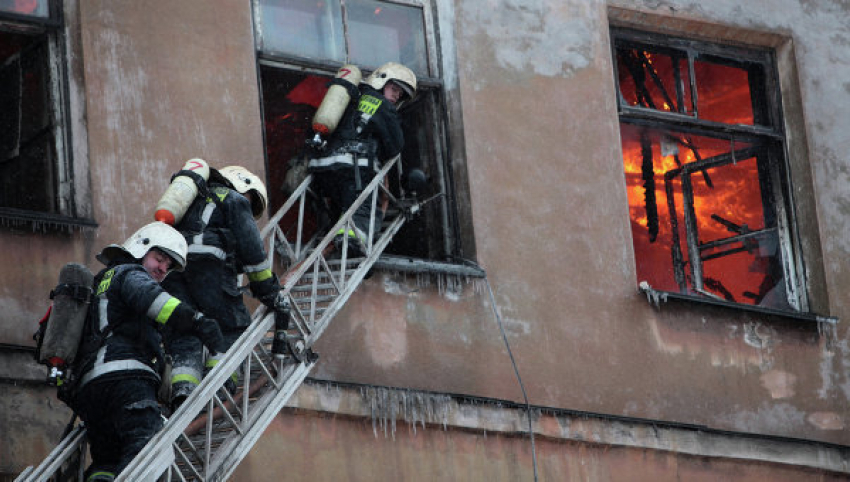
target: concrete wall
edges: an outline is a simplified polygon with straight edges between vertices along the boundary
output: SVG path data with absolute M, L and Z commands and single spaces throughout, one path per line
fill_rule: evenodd
M 475 233 L 477 260 L 487 271 L 496 306 L 492 306 L 486 281 L 451 283 L 443 277 L 378 273 L 364 284 L 316 346 L 322 358 L 313 374 L 318 378 L 520 401 L 522 397 L 492 309 L 499 311 L 532 405 L 700 425 L 725 430 L 850 445 L 850 370 L 848 268 L 848 136 L 841 120 L 848 119 L 850 8 L 846 3 L 797 0 L 746 3 L 718 0 L 709 8 L 697 1 L 507 0 L 460 0 L 440 3 L 442 30 L 453 29 L 457 59 L 447 73 L 449 94 L 462 114 L 465 151 L 471 205 L 462 207 Z M 697 305 L 669 304 L 654 310 L 637 291 L 620 147 L 608 32 L 610 18 L 684 35 L 695 26 L 704 34 L 772 42 L 789 67 L 782 73 L 792 128 L 795 195 L 806 218 L 801 220 L 812 299 L 821 310 L 842 320 L 835 331 L 802 322 Z M 250 11 L 244 2 L 165 1 L 82 1 L 78 14 L 81 44 L 72 56 L 82 64 L 81 77 L 73 79 L 84 90 L 86 146 L 75 146 L 90 169 L 92 214 L 101 227 L 90 233 L 67 235 L 33 233 L 26 229 L 0 229 L 0 264 L 16 267 L 0 271 L 0 343 L 30 345 L 31 326 L 47 306 L 46 295 L 61 264 L 73 259 L 96 267 L 92 257 L 105 244 L 123 239 L 151 218 L 152 208 L 170 176 L 188 157 L 202 157 L 217 165 L 236 163 L 263 170 L 263 148 Z M 478 435 L 437 433 L 432 440 L 377 441 L 363 421 L 309 419 L 275 424 L 261 450 L 271 450 L 277 437 L 307 437 L 317 450 L 357 459 L 381 460 L 379 454 L 390 449 L 402 468 L 448 463 L 455 474 L 492 474 L 484 468 L 497 459 L 507 473 L 528 479 L 528 465 L 503 456 L 522 449 L 506 438 L 484 442 Z M 545 446 L 550 473 L 580 473 L 579 459 L 611 472 L 643 459 L 648 481 L 681 467 L 699 478 L 701 459 L 630 451 L 611 453 L 584 444 Z M 31 417 L 44 409 L 21 398 L 9 416 Z M 254 455 L 240 471 L 246 478 L 261 473 L 268 458 Z M 53 435 L 15 433 L 7 443 L 41 444 Z M 297 449 L 288 447 L 306 474 L 316 467 Z M 599 460 L 607 453 L 619 462 L 607 470 Z M 384 475 L 387 468 L 355 466 L 369 474 Z
M 528 437 L 528 412 L 521 406 L 401 389 L 306 382 L 232 475 L 234 480 L 303 479 L 307 473 L 312 480 L 366 480 L 515 481 L 519 480 L 564 481 L 744 481 L 849 480 L 850 460 L 847 447 L 827 447 L 798 440 L 773 440 L 755 436 L 731 437 L 711 430 L 556 410 L 531 410 L 534 440 Z

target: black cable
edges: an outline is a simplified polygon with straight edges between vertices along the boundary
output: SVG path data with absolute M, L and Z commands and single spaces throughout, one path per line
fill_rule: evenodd
M 497 309 L 495 300 L 491 286 L 485 272 L 484 280 L 487 284 L 489 294 L 494 315 L 497 321 L 512 364 L 514 371 L 522 392 L 526 407 L 528 419 L 528 431 L 530 436 L 533 462 L 534 477 L 534 481 L 538 482 L 538 475 L 535 440 L 531 417 L 531 407 L 514 357 L 507 337 L 503 325 L 502 321 Z

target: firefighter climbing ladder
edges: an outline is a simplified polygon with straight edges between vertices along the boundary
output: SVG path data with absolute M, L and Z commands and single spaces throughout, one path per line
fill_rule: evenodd
M 269 240 L 269 256 L 273 265 L 276 251 L 285 254 L 292 266 L 281 278 L 281 292 L 290 303 L 292 319 L 289 335 L 292 354 L 280 358 L 271 351 L 274 327 L 274 313 L 262 306 L 254 313 L 252 324 L 191 395 L 116 480 L 132 481 L 181 480 L 218 481 L 227 479 L 310 372 L 316 360 L 311 348 L 362 281 L 374 263 L 409 216 L 416 213 L 421 205 L 396 199 L 384 188 L 387 172 L 399 161 L 397 157 L 385 165 L 363 191 L 352 206 L 322 238 L 316 236 L 303 241 L 305 208 L 311 176 L 307 177 L 262 230 L 263 238 Z M 336 232 L 350 226 L 353 213 L 363 202 L 370 202 L 374 209 L 381 190 L 386 194 L 400 213 L 383 229 L 375 242 L 369 241 L 364 258 L 350 258 L 347 235 L 338 259 L 329 260 L 325 256 Z M 86 448 L 84 428 L 77 425 L 37 468 L 27 468 L 15 481 L 82 480 Z M 295 241 L 290 242 L 279 227 L 279 221 L 288 215 L 296 218 Z M 231 374 L 240 370 L 242 375 L 239 388 L 233 395 L 223 388 Z M 378 230 L 373 217 L 372 230 Z

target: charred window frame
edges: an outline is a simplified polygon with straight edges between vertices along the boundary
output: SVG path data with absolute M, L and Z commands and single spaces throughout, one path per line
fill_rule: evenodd
M 11 1 L 0 0 L 0 223 L 7 225 L 28 224 L 66 229 L 95 225 L 91 220 L 83 219 L 77 211 L 71 162 L 70 136 L 67 129 L 68 95 L 63 12 L 60 1 L 50 0 Z
M 777 72 L 772 50 L 738 47 L 648 33 L 622 28 L 612 28 L 611 34 L 626 183 L 639 283 L 646 292 L 665 293 L 689 299 L 785 314 L 806 313 L 809 309 L 795 222 Z
M 400 170 L 391 174 L 391 189 L 397 194 L 406 188 L 405 173 L 414 168 L 425 170 L 428 181 L 427 192 L 419 194 L 424 198 L 435 196 L 421 214 L 404 225 L 385 252 L 384 260 L 395 255 L 431 261 L 435 267 L 458 253 L 459 237 L 453 178 L 448 153 L 446 129 L 446 99 L 440 69 L 435 7 L 431 0 L 330 0 L 322 2 L 299 0 L 254 0 L 254 19 L 265 131 L 266 156 L 271 208 L 275 209 L 286 201 L 281 189 L 290 160 L 300 154 L 309 135 L 312 116 L 327 87 L 327 83 L 344 63 L 353 63 L 362 69 L 364 77 L 386 61 L 400 62 L 413 70 L 419 80 L 417 98 L 400 110 L 405 139 Z M 392 23 L 381 23 L 380 15 L 395 19 Z M 376 53 L 371 52 L 371 47 L 380 47 Z

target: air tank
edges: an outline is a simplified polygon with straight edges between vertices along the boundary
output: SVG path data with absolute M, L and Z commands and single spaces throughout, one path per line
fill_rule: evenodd
M 156 205 L 154 219 L 173 226 L 179 223 L 199 192 L 198 187 L 192 178 L 178 173 Z M 196 173 L 205 181 L 209 180 L 210 168 L 206 161 L 197 158 L 186 161 L 181 171 L 190 171 Z
M 347 89 L 344 86 L 336 84 L 331 85 L 326 94 L 313 118 L 312 127 L 314 132 L 323 136 L 327 136 L 333 133 L 337 127 L 351 99 Z M 335 78 L 349 83 L 356 88 L 361 81 L 362 75 L 358 67 L 351 64 L 346 64 L 339 69 Z
M 86 266 L 75 263 L 67 263 L 60 271 L 58 284 L 51 294 L 53 301 L 40 347 L 38 361 L 53 367 L 64 366 L 74 361 L 84 325 L 88 312 L 92 292 L 93 276 Z

